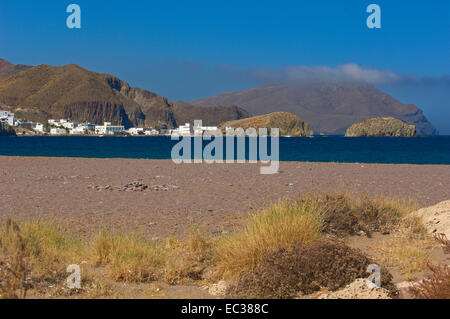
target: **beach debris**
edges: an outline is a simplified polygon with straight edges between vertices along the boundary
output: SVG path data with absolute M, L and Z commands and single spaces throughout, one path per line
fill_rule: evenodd
M 144 191 L 148 189 L 148 186 L 140 181 L 135 181 L 131 183 L 130 183 L 118 190 L 121 191 L 140 191 L 140 192 Z
M 164 184 L 162 185 L 155 185 L 151 186 L 152 190 L 155 191 L 166 191 L 178 189 L 180 188 L 177 186 Z
M 158 191 L 156 192 L 162 191 L 162 192 L 179 189 L 179 187 L 175 185 L 170 185 L 166 184 L 149 186 L 138 180 L 127 184 L 123 186 L 117 186 L 107 185 L 103 187 L 96 185 L 88 185 L 88 189 L 91 189 L 97 191 L 109 191 L 130 192 L 135 192 L 154 191 Z

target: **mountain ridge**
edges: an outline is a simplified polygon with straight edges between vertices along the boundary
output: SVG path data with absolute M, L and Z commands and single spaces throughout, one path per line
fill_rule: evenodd
M 368 84 L 346 83 L 317 82 L 304 84 L 278 84 L 262 86 L 246 90 L 223 93 L 212 97 L 191 101 L 192 104 L 199 105 L 213 104 L 218 105 L 232 104 L 237 105 L 245 109 L 253 116 L 276 112 L 288 112 L 296 114 L 309 124 L 316 134 L 345 134 L 346 129 L 355 123 L 375 117 L 393 117 L 416 126 L 418 131 L 422 135 L 433 135 L 438 134 L 437 130 L 426 118 L 418 107 L 412 104 L 404 104 L 398 101 L 391 96 Z

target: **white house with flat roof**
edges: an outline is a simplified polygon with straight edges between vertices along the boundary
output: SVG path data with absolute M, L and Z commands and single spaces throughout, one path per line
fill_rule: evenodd
M 202 136 L 204 133 L 208 133 L 212 134 L 220 132 L 219 128 L 215 126 L 204 126 L 202 125 L 202 121 L 198 120 L 199 121 L 195 121 L 194 124 L 193 131 L 194 129 L 194 135 L 198 136 Z
M 34 129 L 34 130 L 38 132 L 43 133 L 45 132 L 45 128 L 43 124 L 41 123 L 36 123 Z
M 84 135 L 88 133 L 88 130 L 86 126 L 81 125 L 74 128 L 70 129 L 69 133 L 72 135 Z
M 151 130 L 147 130 L 143 133 L 147 136 L 158 136 L 159 134 L 159 132 L 155 129 L 149 129 Z
M 125 127 L 121 125 L 119 125 L 115 126 L 110 123 L 112 122 L 105 122 L 103 126 L 101 126 L 97 125 L 95 128 L 95 133 L 99 135 L 113 135 L 122 133 L 125 131 Z
M 48 120 L 49 125 L 55 126 L 57 127 L 61 127 L 61 124 L 59 120 L 51 119 Z
M 76 127 L 76 123 L 69 121 L 64 121 L 66 122 L 61 122 L 61 126 L 67 129 L 74 129 Z
M 127 132 L 132 135 L 144 135 L 144 128 L 130 128 Z
M 51 128 L 50 133 L 52 135 L 62 135 L 67 134 L 67 133 L 66 129 L 60 128 Z

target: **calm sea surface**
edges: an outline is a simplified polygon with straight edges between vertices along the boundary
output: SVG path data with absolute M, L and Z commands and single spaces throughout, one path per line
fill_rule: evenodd
M 450 165 L 450 136 L 411 138 L 347 138 L 335 136 L 331 137 L 297 138 L 280 138 L 280 161 L 334 162 L 365 163 L 442 164 Z M 0 137 L 0 156 L 27 156 L 60 157 L 111 158 L 170 159 L 172 147 L 178 142 L 166 137 L 25 137 Z M 203 141 L 205 146 L 209 141 Z

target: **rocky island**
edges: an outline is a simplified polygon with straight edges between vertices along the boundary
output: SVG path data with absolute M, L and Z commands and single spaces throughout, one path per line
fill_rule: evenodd
M 224 130 L 228 127 L 248 129 L 249 128 L 280 128 L 280 136 L 308 137 L 312 135 L 309 125 L 296 115 L 292 113 L 284 112 L 275 112 L 277 113 L 272 113 L 239 120 L 225 122 L 221 125 L 221 129 Z
M 417 136 L 416 127 L 412 125 L 407 124 L 400 120 L 390 117 L 384 118 L 374 118 L 370 119 L 354 124 L 347 129 L 345 137 L 413 137 Z

